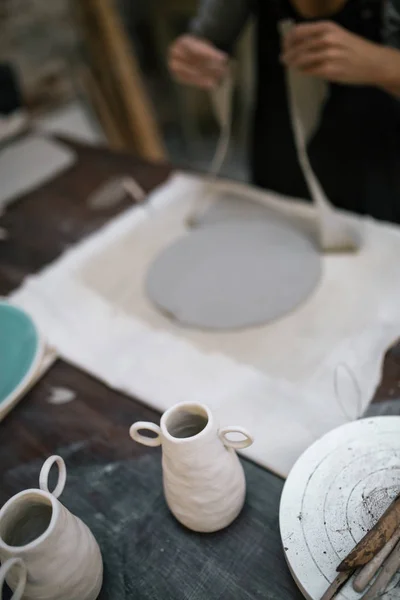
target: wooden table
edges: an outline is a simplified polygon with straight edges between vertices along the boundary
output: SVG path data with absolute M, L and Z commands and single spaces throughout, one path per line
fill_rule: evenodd
M 20 482 L 7 475 L 22 464 L 45 458 L 54 452 L 56 448 L 73 444 L 81 445 L 78 461 L 103 460 L 110 464 L 119 460 L 141 456 L 155 451 L 131 442 L 127 434 L 127 427 L 136 420 L 157 420 L 159 415 L 139 402 L 106 387 L 89 376 L 62 361 L 58 361 L 48 373 L 8 416 L 0 425 L 0 504 L 4 503 L 10 496 L 22 489 Z M 88 195 L 108 178 L 120 174 L 132 173 L 146 190 L 150 190 L 165 179 L 171 170 L 167 167 L 146 164 L 130 156 L 73 144 L 80 158 L 73 168 L 39 190 L 28 195 L 10 207 L 0 221 L 0 225 L 8 230 L 9 239 L 0 245 L 0 294 L 5 295 L 22 283 L 24 278 L 52 261 L 69 247 L 100 227 L 113 216 L 127 207 L 128 203 L 105 211 L 91 212 L 85 201 Z M 279 541 L 278 524 L 278 504 L 283 482 L 273 475 L 260 470 L 264 477 L 269 477 L 270 492 L 265 500 L 270 528 L 270 540 L 266 542 L 268 551 L 265 561 L 265 576 L 268 580 L 269 598 L 284 597 L 288 600 L 300 597 L 285 564 Z M 375 401 L 391 400 L 378 405 L 400 414 L 400 363 L 400 345 L 387 353 L 383 377 Z M 48 400 L 51 389 L 58 386 L 66 387 L 76 391 L 76 400 L 64 405 L 51 405 Z M 119 600 L 119 596 L 106 596 L 102 593 L 101 597 Z M 261 596 L 246 593 L 247 600 Z M 140 600 L 142 596 L 128 596 Z M 178 600 L 187 600 L 183 594 Z

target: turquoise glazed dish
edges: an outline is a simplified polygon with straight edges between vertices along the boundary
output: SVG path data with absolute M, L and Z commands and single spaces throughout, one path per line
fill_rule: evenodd
M 0 420 L 10 411 L 29 387 L 38 371 L 43 356 L 44 346 L 34 322 L 24 311 L 5 302 L 0 300 Z

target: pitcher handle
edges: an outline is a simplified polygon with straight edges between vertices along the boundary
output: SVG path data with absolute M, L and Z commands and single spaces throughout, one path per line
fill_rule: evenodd
M 218 434 L 221 440 L 226 447 L 236 449 L 234 450 L 242 449 L 246 448 L 253 444 L 254 440 L 253 436 L 244 428 L 239 426 L 230 426 L 223 428 L 219 429 Z M 235 433 L 244 436 L 244 439 L 236 441 L 230 440 L 225 436 L 230 433 Z
M 55 455 L 48 458 L 43 465 L 40 472 L 39 481 L 39 486 L 41 490 L 47 492 L 51 494 L 57 499 L 62 493 L 64 489 L 66 481 L 66 468 L 65 463 L 62 457 Z M 56 463 L 58 467 L 58 478 L 56 486 L 52 493 L 50 492 L 48 486 L 48 479 L 50 471 L 54 463 Z
M 140 421 L 133 424 L 130 428 L 129 433 L 131 438 L 135 441 L 149 447 L 155 447 L 161 445 L 161 437 L 160 435 L 161 431 L 159 426 L 153 423 L 149 422 Z M 152 437 L 144 436 L 138 432 L 144 430 L 150 431 L 157 434 L 157 437 Z
M 25 589 L 27 577 L 27 570 L 24 562 L 19 558 L 11 558 L 2 564 L 0 568 L 0 598 L 2 598 L 3 589 L 3 585 L 5 581 L 6 577 L 8 573 L 13 567 L 18 566 L 19 568 L 19 576 L 17 586 L 10 600 L 21 600 Z

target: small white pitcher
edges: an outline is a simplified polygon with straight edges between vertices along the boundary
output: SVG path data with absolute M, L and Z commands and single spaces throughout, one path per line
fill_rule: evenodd
M 213 532 L 228 526 L 239 514 L 244 504 L 246 487 L 244 472 L 235 450 L 245 448 L 253 444 L 253 437 L 244 429 L 236 426 L 219 429 L 208 407 L 199 403 L 185 402 L 172 407 L 162 415 L 160 425 L 146 422 L 135 422 L 130 429 L 130 435 L 133 440 L 148 446 L 157 446 L 162 444 L 163 456 L 162 460 L 164 492 L 168 506 L 176 518 L 189 529 L 199 532 Z M 241 434 L 242 439 L 238 441 L 228 440 L 227 434 Z M 143 436 L 140 432 L 146 430 L 156 433 L 156 437 Z
M 102 586 L 103 568 L 100 550 L 92 533 L 82 521 L 67 510 L 57 499 L 63 491 L 66 480 L 66 466 L 61 456 L 51 456 L 44 464 L 41 470 L 39 481 L 40 489 L 28 489 L 13 496 L 0 511 L 0 559 L 2 563 L 0 570 L 0 598 L 5 580 L 13 591 L 12 600 L 40 600 L 44 598 L 62 600 L 96 600 Z M 51 494 L 48 489 L 48 474 L 54 462 L 58 465 L 59 475 L 56 487 Z

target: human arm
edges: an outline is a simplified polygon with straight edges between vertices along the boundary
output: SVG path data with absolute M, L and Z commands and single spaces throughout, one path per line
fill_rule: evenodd
M 190 33 L 180 37 L 172 44 L 169 54 L 169 66 L 172 74 L 180 82 L 208 89 L 216 87 L 223 77 L 228 67 L 229 53 L 243 28 L 251 12 L 253 0 L 202 0 L 196 17 L 191 24 Z
M 282 55 L 282 60 L 286 65 L 297 68 L 307 74 L 326 79 L 333 82 L 357 85 L 370 85 L 378 87 L 400 98 L 400 50 L 371 42 L 353 33 L 330 21 L 322 21 L 317 23 L 301 24 L 294 27 L 286 37 Z

